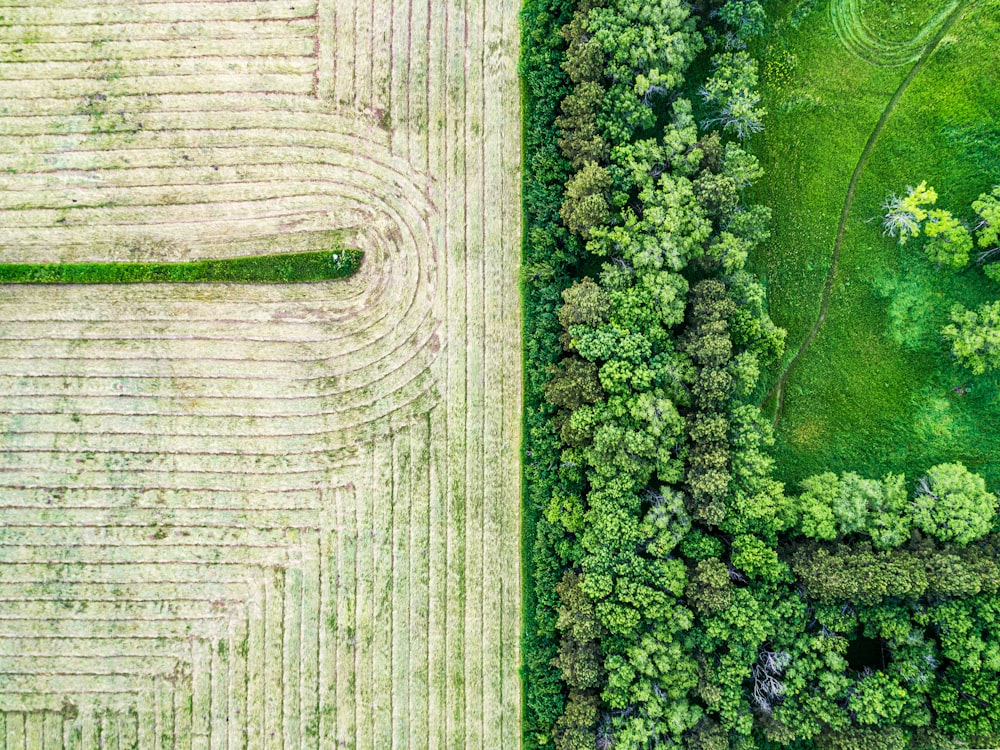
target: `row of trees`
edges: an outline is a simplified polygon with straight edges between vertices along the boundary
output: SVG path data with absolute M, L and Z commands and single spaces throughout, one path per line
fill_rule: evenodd
M 691 8 L 678 0 L 578 0 L 574 3 L 536 0 L 525 7 L 524 74 L 528 91 L 525 206 L 526 396 L 524 466 L 533 581 L 525 630 L 526 746 L 573 750 L 601 748 L 769 748 L 788 745 L 845 748 L 941 747 L 956 737 L 983 739 L 996 734 L 997 674 L 995 498 L 979 477 L 956 464 L 933 466 L 915 486 L 896 475 L 875 482 L 853 474 L 813 476 L 792 496 L 771 476 L 770 429 L 752 401 L 762 365 L 780 355 L 785 335 L 767 317 L 765 291 L 744 265 L 749 251 L 767 237 L 768 211 L 742 198 L 762 170 L 743 144 L 763 123 L 754 62 L 745 46 L 766 24 L 759 2 L 735 0 Z M 925 185 L 904 207 L 930 236 Z M 699 87 L 684 81 L 690 64 L 702 55 L 710 72 Z M 681 91 L 697 91 L 709 113 L 701 123 Z
M 831 540 L 864 533 L 878 549 L 891 549 L 910 539 L 913 529 L 940 540 L 964 545 L 984 536 L 993 528 L 996 518 L 996 496 L 987 491 L 983 478 L 971 472 L 963 464 L 947 463 L 932 467 L 918 481 L 912 497 L 908 493 L 903 476 L 890 474 L 880 481 L 863 478 L 851 472 L 838 475 L 828 472 L 808 478 L 802 484 L 803 492 L 796 498 L 789 498 L 787 505 L 787 530 L 818 540 Z

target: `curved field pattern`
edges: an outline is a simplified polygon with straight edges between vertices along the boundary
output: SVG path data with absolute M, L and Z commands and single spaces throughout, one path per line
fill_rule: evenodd
M 0 303 L 0 513 L 0 748 L 506 748 L 519 746 L 519 515 L 520 317 L 516 281 L 520 250 L 520 125 L 515 2 L 414 0 L 189 0 L 0 0 L 0 262 L 176 260 L 325 249 L 336 241 L 365 251 L 363 269 L 348 280 L 302 285 L 177 285 L 4 287 Z
M 846 48 L 861 58 L 873 64 L 883 66 L 899 66 L 916 62 L 935 34 L 960 4 L 962 0 L 949 0 L 910 37 L 898 40 L 888 38 L 884 30 L 869 27 L 863 11 L 865 0 L 831 0 L 830 13 L 837 36 Z

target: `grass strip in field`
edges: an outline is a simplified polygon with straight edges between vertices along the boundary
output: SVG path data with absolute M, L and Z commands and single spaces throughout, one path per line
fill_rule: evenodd
M 30 264 L 22 263 L 0 264 L 0 283 L 13 284 L 123 284 L 146 283 L 300 283 L 325 281 L 348 277 L 355 273 L 361 265 L 363 253 L 355 248 L 323 251 L 238 257 L 181 262 L 110 262 Z

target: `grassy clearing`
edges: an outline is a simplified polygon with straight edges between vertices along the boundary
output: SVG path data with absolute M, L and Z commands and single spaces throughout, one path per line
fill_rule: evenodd
M 0 262 L 34 266 L 34 281 L 107 280 L 113 285 L 8 286 L 0 303 L 0 511 L 0 595 L 26 614 L 0 623 L 0 747 L 107 748 L 518 748 L 520 741 L 519 518 L 520 317 L 516 282 L 520 245 L 516 3 L 317 0 L 300 4 L 57 1 L 6 8 L 0 36 Z M 358 271 L 338 284 L 127 285 L 163 274 L 171 280 L 312 280 L 342 241 L 365 255 Z
M 925 262 L 917 241 L 901 247 L 880 233 L 881 203 L 888 193 L 925 179 L 939 190 L 941 205 L 970 221 L 970 200 L 1000 180 L 1000 137 L 995 120 L 1000 92 L 985 84 L 984 72 L 1000 60 L 1000 21 L 996 3 L 971 3 L 903 94 L 888 120 L 860 177 L 847 220 L 840 262 L 831 290 L 829 312 L 816 340 L 789 374 L 777 431 L 780 471 L 789 482 L 822 470 L 853 470 L 872 475 L 904 470 L 911 478 L 936 462 L 960 459 L 995 483 L 1000 482 L 1000 470 L 992 459 L 1000 448 L 1000 405 L 995 378 L 974 378 L 951 362 L 938 333 L 955 301 L 971 306 L 997 296 L 998 289 L 973 269 L 954 274 Z M 756 269 L 768 282 L 773 318 L 789 330 L 789 360 L 814 324 L 848 183 L 872 129 L 913 64 L 892 59 L 872 62 L 847 49 L 836 34 L 828 3 L 782 2 L 770 7 L 777 31 L 763 54 L 769 129 L 753 144 L 770 177 L 755 196 L 775 208 L 774 239 L 753 258 Z M 941 11 L 942 3 L 912 1 L 902 4 L 856 3 L 869 29 L 877 29 L 887 47 L 899 42 Z
M 172 263 L 115 263 L 15 264 L 0 264 L 0 283 L 17 284 L 113 284 L 158 283 L 295 283 L 326 281 L 347 277 L 356 272 L 360 266 L 363 254 L 360 250 L 341 249 L 315 253 L 293 253 Z

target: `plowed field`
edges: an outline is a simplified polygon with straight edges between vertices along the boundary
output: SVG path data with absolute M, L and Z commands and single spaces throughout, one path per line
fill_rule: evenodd
M 268 1 L 0 0 L 0 262 L 169 261 L 325 249 L 335 242 L 365 251 L 363 269 L 348 280 L 297 285 L 0 286 L 0 748 L 379 748 L 516 748 L 520 740 L 520 590 L 519 545 L 520 316 L 516 282 L 520 250 L 520 124 L 515 1 L 307 0 Z

